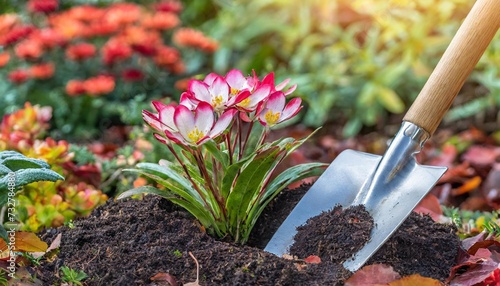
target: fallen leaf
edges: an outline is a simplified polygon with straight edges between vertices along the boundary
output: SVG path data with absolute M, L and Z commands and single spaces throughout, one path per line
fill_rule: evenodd
M 58 248 L 59 248 L 61 241 L 62 234 L 60 232 L 52 242 L 45 252 L 36 252 L 32 253 L 33 258 L 37 258 L 41 257 L 47 253 Z
M 438 166 L 445 166 L 449 168 L 452 167 L 458 153 L 457 148 L 453 145 L 449 144 L 445 144 L 442 148 L 440 154 L 431 159 L 428 163 L 429 165 Z
M 489 249 L 481 248 L 477 250 L 476 254 L 469 257 L 468 260 L 455 266 L 452 268 L 449 280 L 450 280 L 450 286 L 474 285 L 480 283 L 486 279 L 497 269 L 499 265 L 498 261 L 494 261 L 492 258 L 492 253 Z M 494 255 L 497 256 L 498 254 Z
M 372 264 L 364 267 L 353 274 L 345 283 L 346 286 L 384 286 L 393 281 L 400 278 L 399 273 L 395 272 L 391 266 L 383 264 Z
M 469 162 L 474 165 L 482 166 L 486 166 L 491 165 L 496 162 L 496 158 L 500 155 L 500 147 L 486 146 L 475 145 L 470 147 L 469 147 L 467 151 L 462 155 L 462 159 Z
M 482 187 L 482 193 L 489 205 L 496 209 L 500 208 L 500 163 L 495 163 L 492 168 L 488 174 Z
M 48 249 L 48 245 L 32 232 L 27 232 L 17 231 L 15 234 L 15 243 L 16 251 L 31 252 L 44 252 Z
M 456 196 L 460 195 L 465 194 L 472 191 L 477 189 L 480 185 L 482 181 L 482 180 L 480 176 L 476 176 L 464 182 L 461 186 L 457 188 L 452 190 L 452 195 Z
M 317 264 L 321 263 L 321 258 L 317 256 L 313 255 L 312 255 L 308 256 L 308 257 L 304 259 L 304 262 L 311 264 Z
M 439 286 L 444 285 L 439 281 L 431 278 L 420 276 L 422 275 L 416 274 L 412 274 L 414 275 L 406 276 L 404 277 L 395 281 L 389 283 L 388 286 L 423 286 L 421 285 L 430 286 Z
M 175 278 L 175 277 L 168 273 L 158 273 L 149 279 L 152 281 L 159 282 L 165 282 L 169 284 L 167 285 L 173 286 L 177 286 L 178 284 Z
M 443 214 L 443 212 L 440 203 L 438 199 L 435 195 L 431 194 L 427 194 L 424 198 L 417 206 L 413 211 L 420 214 L 427 214 L 431 216 L 434 221 L 440 221 L 440 219 Z

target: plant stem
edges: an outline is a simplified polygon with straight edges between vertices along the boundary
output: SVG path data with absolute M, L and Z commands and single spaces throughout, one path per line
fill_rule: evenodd
M 200 196 L 202 198 L 203 202 L 214 218 L 218 218 L 217 217 L 213 210 L 207 202 L 205 197 L 203 193 L 199 188 L 198 186 L 189 173 L 188 169 L 187 168 L 173 148 L 173 147 L 167 144 L 166 145 L 170 151 L 171 152 L 182 167 L 189 181 L 190 181 L 194 188 Z
M 211 192 L 215 198 L 219 206 L 219 207 L 222 211 L 224 217 L 226 217 L 225 203 L 223 198 L 219 191 L 218 190 L 214 185 L 213 180 L 209 173 L 207 169 L 200 149 L 198 147 L 193 154 L 198 164 L 197 164 L 201 175 L 204 177 L 206 185 Z
M 242 149 L 244 150 L 245 149 L 251 133 L 252 129 L 253 129 L 254 121 L 251 121 L 248 127 L 248 128 L 245 140 L 244 141 Z

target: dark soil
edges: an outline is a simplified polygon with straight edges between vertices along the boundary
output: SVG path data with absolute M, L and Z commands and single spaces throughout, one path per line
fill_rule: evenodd
M 308 187 L 290 191 L 284 191 L 265 211 L 254 229 L 250 244 L 259 247 L 241 246 L 219 241 L 205 234 L 200 226 L 189 214 L 166 201 L 150 195 L 143 200 L 108 201 L 105 205 L 98 208 L 88 218 L 75 221 L 73 229 L 64 228 L 42 232 L 42 239 L 50 243 L 58 233 L 62 234 L 60 252 L 57 259 L 51 262 L 43 261 L 41 267 L 33 270 L 38 278 L 47 286 L 59 282 L 59 268 L 64 265 L 77 270 L 83 270 L 90 278 L 84 281 L 88 285 L 154 285 L 149 278 L 159 273 L 170 273 L 180 284 L 196 280 L 196 265 L 188 254 L 190 250 L 200 263 L 200 285 L 341 285 L 352 274 L 340 266 L 340 261 L 348 257 L 365 242 L 371 225 L 360 221 L 360 209 L 343 212 L 335 211 L 322 214 L 299 232 L 298 239 L 305 245 L 293 247 L 300 259 L 313 254 L 321 256 L 321 264 L 306 264 L 298 260 L 293 261 L 277 257 L 261 250 Z M 393 238 L 383 247 L 371 261 L 393 265 L 402 275 L 417 273 L 442 280 L 446 279 L 459 248 L 459 241 L 452 227 L 436 224 L 426 216 L 412 215 Z M 332 235 L 332 230 L 340 235 Z

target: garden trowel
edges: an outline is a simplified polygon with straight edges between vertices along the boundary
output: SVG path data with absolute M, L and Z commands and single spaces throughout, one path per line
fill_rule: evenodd
M 372 230 L 369 242 L 342 265 L 350 271 L 357 271 L 384 243 L 397 229 L 445 172 L 447 168 L 418 165 L 414 155 L 419 152 L 425 142 L 434 132 L 467 78 L 500 26 L 500 0 L 478 0 L 466 18 L 417 98 L 403 119 L 402 126 L 383 156 L 374 155 L 350 150 L 343 151 L 332 163 L 304 196 L 274 235 L 264 250 L 280 256 L 287 253 L 288 249 L 293 243 L 293 237 L 297 232 L 296 227 L 302 225 L 310 218 L 339 205 L 345 207 L 363 204 L 374 219 L 375 226 Z

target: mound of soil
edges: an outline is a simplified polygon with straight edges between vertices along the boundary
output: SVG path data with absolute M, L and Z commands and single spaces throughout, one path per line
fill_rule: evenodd
M 283 192 L 261 217 L 251 237 L 252 246 L 241 246 L 217 240 L 207 235 L 199 224 L 187 213 L 167 201 L 154 196 L 147 196 L 142 200 L 110 201 L 93 211 L 90 217 L 75 221 L 73 229 L 63 228 L 48 230 L 41 234 L 42 239 L 50 243 L 58 233 L 62 234 L 60 253 L 53 262 L 43 261 L 40 267 L 33 269 L 37 277 L 47 285 L 51 285 L 59 281 L 59 268 L 64 265 L 76 270 L 82 270 L 90 277 L 84 282 L 88 285 L 156 285 L 149 279 L 159 273 L 167 273 L 175 278 L 179 284 L 194 281 L 196 277 L 196 265 L 187 252 L 192 252 L 200 264 L 200 285 L 341 285 L 352 274 L 341 267 L 339 261 L 351 255 L 365 243 L 371 227 L 370 223 L 359 223 L 359 210 L 344 212 L 336 210 L 320 215 L 300 231 L 297 238 L 303 246 L 293 246 L 298 249 L 307 249 L 302 253 L 296 252 L 301 259 L 311 255 L 313 250 L 321 249 L 322 262 L 318 264 L 306 264 L 299 260 L 287 260 L 265 252 L 255 245 L 264 246 L 308 187 L 302 189 Z M 428 217 L 413 215 L 377 255 L 371 261 L 391 264 L 402 274 L 416 273 L 444 280 L 454 262 L 460 244 L 452 227 L 433 223 Z M 339 224 L 346 229 L 342 236 L 333 236 L 325 225 Z M 273 214 L 273 219 L 264 223 L 265 218 Z M 358 232 L 348 232 L 353 227 L 359 228 Z M 303 237 L 307 241 L 302 241 L 298 237 Z M 352 219 L 353 212 L 357 219 Z M 322 246 L 318 247 L 319 240 Z

